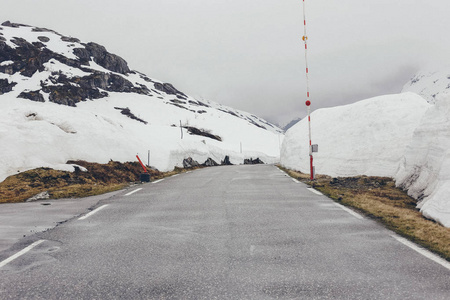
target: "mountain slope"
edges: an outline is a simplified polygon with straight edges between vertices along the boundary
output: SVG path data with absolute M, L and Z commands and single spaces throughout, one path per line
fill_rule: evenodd
M 413 92 L 418 94 L 426 99 L 430 103 L 434 104 L 439 96 L 447 91 L 450 92 L 450 73 L 446 70 L 434 71 L 430 71 L 422 70 L 415 75 L 409 82 L 404 85 L 402 92 Z
M 43 166 L 69 170 L 74 168 L 64 163 L 69 160 L 84 160 L 103 163 L 110 160 L 133 161 L 137 152 L 146 157 L 148 150 L 151 154 L 150 164 L 164 171 L 181 165 L 183 158 L 190 156 L 201 162 L 210 157 L 219 162 L 228 154 L 232 163 L 242 163 L 245 158 L 259 157 L 266 162 L 278 161 L 280 141 L 283 137 L 281 129 L 251 114 L 208 101 L 199 101 L 179 91 L 171 84 L 152 79 L 142 73 L 130 70 L 125 60 L 107 51 L 103 46 L 93 43 L 84 43 L 75 38 L 63 36 L 51 30 L 6 22 L 0 26 L 0 153 L 0 181 L 15 172 Z

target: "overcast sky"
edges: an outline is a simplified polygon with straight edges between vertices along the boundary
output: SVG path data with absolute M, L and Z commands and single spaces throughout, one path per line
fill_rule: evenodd
M 78 38 L 85 42 L 93 41 L 103 45 L 111 52 L 123 57 L 132 69 L 145 73 L 150 77 L 171 83 L 180 90 L 199 99 L 210 100 L 253 113 L 270 121 L 284 124 L 297 117 L 306 117 L 305 61 L 303 41 L 303 13 L 301 0 L 36 0 L 0 0 L 0 23 L 7 20 L 52 29 L 62 34 Z M 306 0 L 306 8 L 312 109 L 350 103 L 370 97 L 398 92 L 417 70 L 429 65 L 436 66 L 450 65 L 450 2 L 446 0 Z

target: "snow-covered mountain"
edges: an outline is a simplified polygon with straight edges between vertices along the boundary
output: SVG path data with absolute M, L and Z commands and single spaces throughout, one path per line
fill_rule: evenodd
M 450 92 L 450 71 L 450 67 L 445 70 L 435 71 L 429 71 L 423 70 L 419 72 L 407 83 L 403 86 L 402 92 L 413 92 L 420 95 L 424 98 L 430 103 L 434 104 L 437 97 L 443 93 Z
M 232 163 L 242 163 L 245 158 L 259 158 L 266 163 L 278 162 L 280 142 L 283 138 L 283 130 L 249 113 L 237 110 L 209 101 L 199 101 L 176 89 L 173 85 L 153 79 L 139 72 L 130 70 L 125 60 L 107 51 L 103 46 L 93 43 L 84 43 L 75 38 L 63 36 L 53 30 L 5 22 L 0 27 L 0 181 L 17 172 L 38 167 L 49 167 L 70 170 L 74 167 L 64 164 L 69 160 L 84 160 L 103 163 L 110 160 L 133 161 L 138 152 L 147 159 L 147 152 L 151 153 L 150 164 L 163 171 L 182 165 L 182 160 L 189 156 L 201 163 L 209 157 L 219 162 L 228 154 Z
M 284 132 L 285 132 L 295 125 L 296 124 L 301 120 L 300 116 L 299 118 L 296 118 L 292 120 L 284 126 L 282 128 Z

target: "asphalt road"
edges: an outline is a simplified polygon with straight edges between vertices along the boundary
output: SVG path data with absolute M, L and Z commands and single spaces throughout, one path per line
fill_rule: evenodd
M 399 242 L 392 233 L 370 220 L 346 211 L 324 196 L 316 194 L 301 183 L 296 182 L 273 166 L 259 165 L 208 168 L 169 178 L 159 182 L 140 185 L 97 203 L 93 211 L 71 219 L 52 229 L 25 237 L 8 249 L 0 252 L 0 299 L 450 299 L 450 270 Z

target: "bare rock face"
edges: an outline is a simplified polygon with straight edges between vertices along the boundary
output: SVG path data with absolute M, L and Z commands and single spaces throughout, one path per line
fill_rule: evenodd
M 156 93 L 162 92 L 175 96 L 179 99 L 187 99 L 186 95 L 179 91 L 169 83 L 154 82 L 143 74 L 139 76 L 151 84 L 149 86 L 131 82 L 126 78 L 130 74 L 138 73 L 130 70 L 125 60 L 118 56 L 108 52 L 104 46 L 92 42 L 88 43 L 82 43 L 76 38 L 63 36 L 52 30 L 13 23 L 7 21 L 2 24 L 1 31 L 6 31 L 8 27 L 14 28 L 27 27 L 33 32 L 53 33 L 49 36 L 39 35 L 36 41 L 30 42 L 23 38 L 19 37 L 12 38 L 8 41 L 4 38 L 4 34 L 0 32 L 0 73 L 11 75 L 18 73 L 23 76 L 31 78 L 36 74 L 46 70 L 46 65 L 51 64 L 55 61 L 88 74 L 84 76 L 74 76 L 65 74 L 61 71 L 54 72 L 45 80 L 41 80 L 41 89 L 35 91 L 21 90 L 18 97 L 34 101 L 45 102 L 43 94 L 48 94 L 48 99 L 52 102 L 63 105 L 75 106 L 82 101 L 98 99 L 108 96 L 108 92 L 131 93 L 150 95 L 152 91 Z M 63 47 L 72 46 L 72 51 L 75 57 L 53 52 L 45 45 L 52 39 L 57 39 L 61 41 Z M 17 83 L 10 82 L 6 79 L 0 79 L 0 94 L 11 92 Z M 105 69 L 105 71 L 97 70 L 90 65 L 94 62 Z
M 74 54 L 80 58 L 80 63 L 86 65 L 90 60 L 93 56 L 94 62 L 108 70 L 118 73 L 122 74 L 126 74 L 130 72 L 126 61 L 120 57 L 114 54 L 107 52 L 106 48 L 98 44 L 90 42 L 90 43 L 84 44 L 85 48 L 74 48 Z

